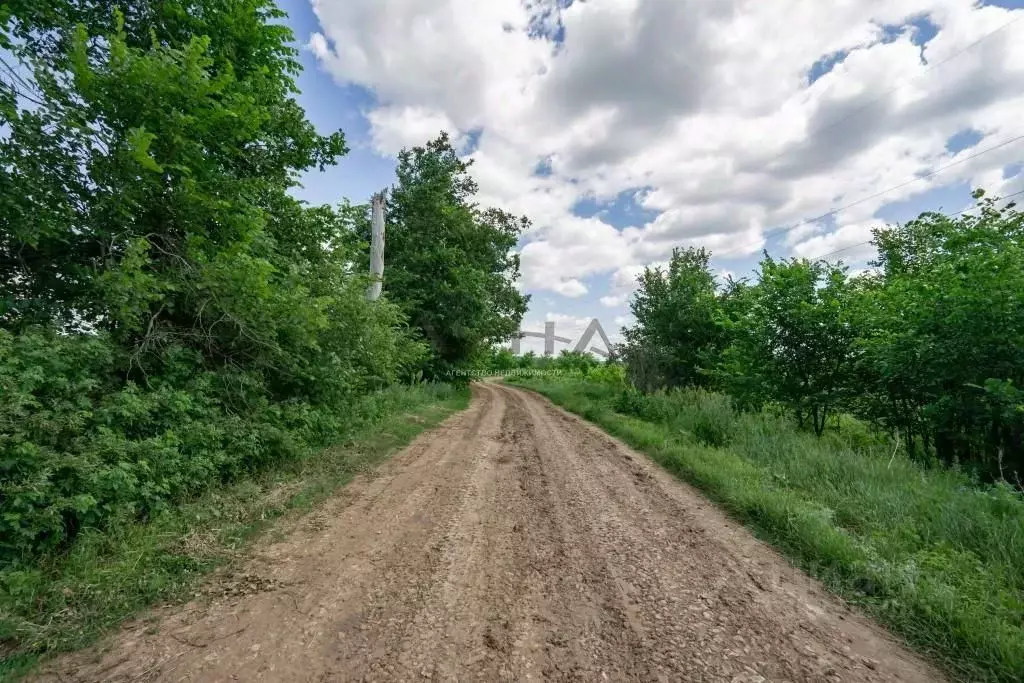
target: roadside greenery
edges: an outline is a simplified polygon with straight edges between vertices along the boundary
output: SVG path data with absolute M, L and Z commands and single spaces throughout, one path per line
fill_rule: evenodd
M 451 399 L 448 387 L 425 388 L 421 377 L 443 375 L 435 369 L 472 364 L 482 348 L 516 330 L 526 302 L 513 287 L 519 262 L 509 253 L 525 220 L 472 204 L 474 188 L 446 137 L 402 153 L 392 204 L 384 298 L 369 303 L 364 206 L 309 206 L 292 197 L 302 173 L 336 163 L 347 151 L 342 133 L 319 134 L 294 99 L 299 65 L 291 34 L 273 0 L 57 0 L 4 3 L 0 10 L 0 306 L 0 649 L 5 655 L 71 646 L 149 602 L 166 596 L 198 566 L 167 545 L 194 527 L 185 511 L 319 461 L 325 469 L 349 467 L 317 452 L 399 412 Z M 97 562 L 124 569 L 120 577 L 103 574 Z M 128 551 L 142 558 L 128 570 L 122 567 Z
M 216 568 L 231 573 L 244 562 L 246 547 L 265 533 L 279 533 L 358 474 L 365 472 L 410 442 L 414 437 L 468 404 L 469 392 L 441 384 L 422 384 L 411 387 L 394 387 L 362 398 L 350 406 L 349 426 L 337 446 L 310 451 L 302 457 L 184 501 L 145 524 L 126 524 L 103 530 L 87 529 L 66 554 L 46 556 L 34 565 L 0 572 L 0 641 L 5 645 L 0 665 L 0 681 L 30 670 L 43 654 L 82 648 L 150 604 L 187 600 L 204 591 L 200 580 Z
M 875 229 L 874 243 L 880 253 L 874 270 L 852 278 L 844 267 L 818 261 L 763 258 L 755 281 L 716 282 L 709 268 L 710 253 L 700 249 L 675 250 L 667 269 L 653 268 L 642 274 L 631 308 L 637 323 L 625 331 L 625 342 L 620 351 L 633 385 L 646 393 L 661 388 L 699 387 L 724 391 L 744 410 L 779 409 L 788 412 L 799 425 L 821 435 L 845 413 L 860 417 L 888 435 L 918 461 L 962 468 L 985 481 L 1004 480 L 1021 487 L 1024 471 L 1024 216 L 1012 204 L 1005 207 L 977 192 L 978 209 L 955 217 L 929 212 L 908 223 Z
M 469 368 L 494 344 L 510 339 L 518 330 L 529 300 L 512 285 L 519 276 L 519 256 L 514 251 L 520 234 L 530 226 L 528 220 L 497 209 L 483 209 L 472 202 L 478 188 L 468 173 L 470 163 L 459 158 L 446 134 L 424 146 L 401 152 L 397 168 L 398 182 L 390 194 L 387 228 L 387 263 L 385 275 L 389 300 L 396 302 L 432 350 L 423 367 L 426 377 L 441 379 L 460 376 L 453 372 Z
M 1005 481 L 980 487 L 967 475 L 949 468 L 927 467 L 897 451 L 886 436 L 849 417 L 819 437 L 780 414 L 737 410 L 728 395 L 695 388 L 643 394 L 614 376 L 581 378 L 538 375 L 510 377 L 506 380 L 536 390 L 651 456 L 667 469 L 704 490 L 716 502 L 837 594 L 856 604 L 940 662 L 957 678 L 973 681 L 1019 681 L 1024 679 L 1024 497 Z
M 134 6 L 128 14 L 111 6 L 106 20 L 87 25 L 74 20 L 98 8 L 91 3 L 59 3 L 44 17 L 28 12 L 6 18 L 11 49 L 34 75 L 31 83 L 4 80 L 3 126 L 10 130 L 0 141 L 0 282 L 5 296 L 0 304 L 0 561 L 17 566 L 70 547 L 82 531 L 152 518 L 180 499 L 331 442 L 348 427 L 344 408 L 361 395 L 390 384 L 426 350 L 400 329 L 402 314 L 394 304 L 365 302 L 365 278 L 347 265 L 363 259 L 360 241 L 330 207 L 307 208 L 287 194 L 300 171 L 332 162 L 346 151 L 341 133 L 320 137 L 291 97 L 296 61 L 272 4 L 254 0 L 240 3 L 199 3 L 192 14 L 173 3 Z M 35 107 L 17 98 L 34 83 Z

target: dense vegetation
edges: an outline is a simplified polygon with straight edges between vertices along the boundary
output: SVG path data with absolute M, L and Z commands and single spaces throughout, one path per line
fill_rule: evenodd
M 740 411 L 727 395 L 694 387 L 646 394 L 628 388 L 614 365 L 589 370 L 585 378 L 568 372 L 510 376 L 509 380 L 535 389 L 653 457 L 667 469 L 701 488 L 720 505 L 838 594 L 855 603 L 943 663 L 957 679 L 973 681 L 1024 681 L 1024 499 L 1010 485 L 976 486 L 968 475 L 946 467 L 928 467 L 894 450 L 889 437 L 848 416 L 818 437 L 809 429 L 800 429 L 791 416 L 765 411 Z
M 512 285 L 519 276 L 519 256 L 514 251 L 520 233 L 529 227 L 527 220 L 497 209 L 481 209 L 471 201 L 478 188 L 468 173 L 469 163 L 460 159 L 444 134 L 438 140 L 400 153 L 397 173 L 399 181 L 390 198 L 387 228 L 387 283 L 389 299 L 398 304 L 414 326 L 429 343 L 432 351 L 423 369 L 432 378 L 459 378 L 454 371 L 467 366 L 467 359 L 485 358 L 493 344 L 509 339 L 518 329 L 529 300 Z
M 908 223 L 876 229 L 874 243 L 880 253 L 874 271 L 851 278 L 844 267 L 800 259 L 778 260 L 765 255 L 755 282 L 716 282 L 709 268 L 710 254 L 702 249 L 676 250 L 667 269 L 647 269 L 631 306 L 637 324 L 626 331 L 622 352 L 633 384 L 641 391 L 678 387 L 712 388 L 727 392 L 742 409 L 781 408 L 819 435 L 842 413 L 855 415 L 880 428 L 920 461 L 961 467 L 988 481 L 1004 479 L 1019 485 L 1024 473 L 1024 219 L 1016 208 L 981 198 L 976 212 L 951 217 L 929 212 Z
M 347 407 L 347 428 L 339 444 L 208 490 L 201 495 L 183 501 L 144 524 L 124 524 L 101 530 L 85 529 L 66 553 L 45 555 L 32 566 L 6 570 L 0 598 L 0 682 L 32 668 L 42 654 L 83 647 L 141 609 L 154 603 L 193 598 L 198 591 L 218 590 L 218 582 L 204 587 L 203 576 L 215 568 L 223 568 L 221 579 L 238 571 L 246 545 L 265 531 L 281 532 L 355 476 L 409 443 L 415 436 L 468 404 L 469 392 L 444 383 L 392 387 L 363 397 Z
M 0 9 L 0 369 L 0 591 L 31 605 L 44 567 L 52 576 L 84 537 L 155 521 L 211 490 L 306 458 L 318 448 L 348 437 L 368 406 L 404 406 L 375 399 L 421 377 L 424 369 L 472 364 L 479 350 L 517 329 L 526 302 L 511 285 L 519 270 L 508 252 L 525 220 L 474 206 L 473 187 L 445 137 L 402 154 L 391 219 L 393 261 L 389 257 L 384 299 L 366 301 L 368 252 L 361 208 L 305 205 L 291 196 L 301 173 L 333 164 L 347 151 L 342 133 L 319 135 L 294 99 L 299 66 L 289 32 L 272 0 L 58 0 L 5 3 Z M 0 640 L 28 637 L 4 619 Z M 432 272 L 416 261 L 417 248 L 430 255 Z

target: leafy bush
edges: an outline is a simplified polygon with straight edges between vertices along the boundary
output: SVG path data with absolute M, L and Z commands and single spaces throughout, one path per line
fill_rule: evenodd
M 625 332 L 624 358 L 632 385 L 644 391 L 678 387 L 710 387 L 727 392 L 740 410 L 781 409 L 820 436 L 845 413 L 858 415 L 920 460 L 971 469 L 987 481 L 1006 480 L 1024 487 L 1024 322 L 1024 215 L 1014 205 L 986 199 L 979 190 L 976 210 L 952 216 L 929 212 L 906 224 L 876 228 L 873 242 L 879 252 L 876 271 L 850 278 L 843 266 L 801 259 L 777 260 L 765 254 L 754 283 L 728 280 L 716 289 L 708 251 L 693 248 L 675 251 L 667 269 L 648 268 L 638 280 L 639 287 L 631 305 L 637 323 Z
M 1012 206 L 1004 207 L 975 193 L 980 202 L 976 213 L 953 218 L 930 212 L 905 225 L 875 230 L 875 243 L 879 250 L 879 274 L 861 283 L 852 320 L 860 329 L 855 381 L 860 388 L 852 409 L 898 436 L 916 457 L 969 467 L 988 479 L 1024 480 L 1024 413 L 1017 387 L 1024 385 L 1024 215 Z
M 151 517 L 173 503 L 214 485 L 283 461 L 291 460 L 315 446 L 327 444 L 362 416 L 341 414 L 330 407 L 297 401 L 275 402 L 256 373 L 204 371 L 196 353 L 183 348 L 168 352 L 166 370 L 146 386 L 123 380 L 116 349 L 106 335 L 65 335 L 35 328 L 16 335 L 0 328 L 0 545 L 0 562 L 29 558 L 35 553 L 65 547 L 86 527 L 103 528 L 119 521 Z
M 427 358 L 427 346 L 408 330 L 406 317 L 393 301 L 367 302 L 366 246 L 359 237 L 358 210 L 306 206 L 290 194 L 302 172 L 333 163 L 347 151 L 341 132 L 320 136 L 293 98 L 298 62 L 280 11 L 270 0 L 159 2 L 140 1 L 124 12 L 77 0 L 58 0 L 39 13 L 27 2 L 0 13 L 0 43 L 40 87 L 33 107 L 15 97 L 12 83 L 0 76 L 0 422 L 0 562 L 31 564 L 38 555 L 68 548 L 85 528 L 106 528 L 123 520 L 146 519 L 204 489 L 290 460 L 341 435 L 360 416 L 349 413 L 363 398 L 410 376 Z
M 587 374 L 587 378 L 591 381 L 616 387 L 624 387 L 626 383 L 626 377 L 625 368 L 622 364 L 613 362 L 606 362 L 599 365 L 593 369 Z
M 338 434 L 338 445 L 323 449 L 311 449 L 295 458 L 223 486 L 212 486 L 200 495 L 191 495 L 143 523 L 127 523 L 83 528 L 74 544 L 64 552 L 44 554 L 33 562 L 0 567 L 0 639 L 5 648 L 0 663 L 0 680 L 6 680 L 22 663 L 27 669 L 38 654 L 83 647 L 146 605 L 192 597 L 202 576 L 219 565 L 238 559 L 238 549 L 271 520 L 293 508 L 304 509 L 328 497 L 357 474 L 405 445 L 417 434 L 468 403 L 469 393 L 443 384 L 419 384 L 415 386 L 396 386 L 359 397 L 348 405 L 344 432 Z

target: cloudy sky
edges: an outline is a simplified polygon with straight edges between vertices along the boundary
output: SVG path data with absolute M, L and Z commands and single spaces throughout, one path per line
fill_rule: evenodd
M 860 268 L 871 258 L 870 227 L 907 219 L 925 210 L 959 211 L 969 206 L 973 186 L 1004 196 L 1024 189 L 1024 0 L 585 0 L 282 0 L 302 53 L 301 102 L 321 130 L 343 129 L 354 151 L 336 168 L 307 176 L 300 196 L 312 202 L 365 201 L 370 193 L 393 182 L 396 151 L 447 131 L 460 142 L 481 189 L 481 202 L 529 216 L 534 228 L 521 242 L 524 288 L 533 295 L 527 329 L 543 329 L 543 320 L 555 320 L 559 335 L 576 336 L 593 316 L 610 332 L 628 320 L 628 296 L 643 265 L 665 261 L 674 246 L 703 245 L 713 250 L 716 270 L 741 276 L 752 272 L 762 249 L 779 256 L 827 257 Z

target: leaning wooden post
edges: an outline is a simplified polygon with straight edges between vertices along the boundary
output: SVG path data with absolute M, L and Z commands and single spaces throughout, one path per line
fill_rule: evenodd
M 380 297 L 382 290 L 384 266 L 385 229 L 384 216 L 385 193 L 382 191 L 372 196 L 371 242 L 370 257 L 370 272 L 372 280 L 367 293 L 368 301 L 376 301 Z

